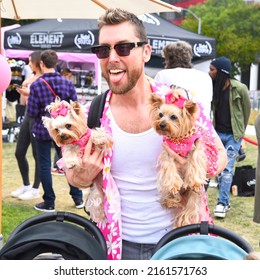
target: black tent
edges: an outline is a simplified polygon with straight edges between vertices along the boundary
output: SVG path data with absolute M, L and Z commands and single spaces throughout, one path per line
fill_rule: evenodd
M 98 39 L 97 20 L 93 19 L 66 19 L 60 20 L 52 19 L 47 19 L 28 24 L 5 32 L 4 41 L 4 49 L 25 50 L 35 50 L 52 48 L 60 52 L 90 52 L 90 47 L 98 43 Z M 216 46 L 215 39 L 194 33 L 175 25 L 155 14 L 145 14 L 140 17 L 144 23 L 147 31 L 149 43 L 152 45 L 152 57 L 151 64 L 158 64 L 161 58 L 161 51 L 166 44 L 173 41 L 184 40 L 190 43 L 193 47 L 194 63 L 214 58 L 216 55 Z

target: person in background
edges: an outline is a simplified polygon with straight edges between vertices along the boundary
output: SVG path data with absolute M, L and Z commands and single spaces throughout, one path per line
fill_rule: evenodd
M 71 70 L 68 68 L 63 68 L 61 71 L 61 75 L 66 78 L 69 79 L 71 79 L 73 75 Z
M 30 86 L 30 95 L 28 101 L 28 115 L 35 120 L 32 129 L 35 136 L 38 160 L 39 164 L 39 173 L 44 192 L 43 197 L 44 201 L 35 205 L 34 208 L 39 211 L 48 212 L 55 212 L 55 195 L 53 187 L 51 172 L 51 149 L 53 142 L 47 130 L 44 126 L 41 118 L 46 115 L 46 106 L 55 100 L 56 96 L 59 96 L 61 100 L 72 101 L 78 100 L 75 88 L 71 81 L 63 77 L 59 73 L 55 71 L 55 66 L 57 65 L 58 59 L 57 53 L 53 50 L 46 50 L 41 53 L 41 67 L 43 71 L 43 75 Z M 75 204 L 76 208 L 84 208 L 84 203 L 82 197 L 82 191 L 75 187 L 70 185 L 70 194 Z M 61 152 L 59 148 L 56 146 L 59 156 Z
M 17 87 L 17 92 L 21 95 L 20 99 L 20 103 L 26 107 L 25 114 L 20 129 L 18 137 L 16 146 L 15 155 L 18 165 L 21 176 L 22 177 L 23 185 L 11 193 L 11 197 L 17 197 L 22 200 L 28 200 L 38 198 L 40 197 L 39 187 L 40 183 L 39 173 L 39 168 L 37 160 L 35 139 L 32 134 L 32 130 L 33 120 L 29 118 L 27 111 L 27 102 L 30 92 L 30 85 L 42 75 L 42 71 L 40 65 L 40 61 L 41 51 L 35 51 L 29 55 L 29 67 L 31 68 L 32 74 L 22 83 L 22 87 Z M 32 152 L 35 164 L 34 179 L 33 185 L 30 184 L 29 171 L 29 164 L 26 156 L 30 143 L 32 147 Z
M 217 177 L 219 192 L 217 204 L 214 210 L 214 217 L 225 218 L 226 214 L 230 209 L 230 190 L 233 179 L 235 162 L 240 148 L 241 147 L 242 137 L 244 136 L 251 110 L 249 94 L 248 93 L 248 89 L 246 85 L 230 77 L 231 67 L 231 62 L 227 57 L 223 56 L 213 60 L 210 65 L 209 70 L 209 74 L 213 81 L 213 99 L 212 103 L 213 117 L 213 124 L 226 150 L 228 158 L 228 163 L 225 168 Z
M 192 59 L 193 58 L 192 47 L 188 42 L 182 41 L 175 41 L 177 42 L 170 43 L 165 46 L 163 50 L 163 56 L 165 60 L 165 69 L 158 72 L 154 79 L 169 86 L 175 86 L 184 88 L 190 91 L 201 104 L 206 111 L 208 115 L 210 115 L 211 109 L 212 94 L 213 94 L 212 80 L 207 73 L 193 68 Z
M 162 206 L 158 198 L 157 179 L 157 162 L 159 154 L 165 149 L 175 160 L 180 170 L 186 167 L 186 159 L 173 152 L 167 144 L 162 142 L 162 136 L 158 135 L 152 127 L 152 123 L 147 103 L 153 91 L 158 94 L 169 93 L 170 88 L 155 81 L 145 75 L 145 63 L 149 61 L 151 56 L 151 47 L 148 43 L 146 32 L 143 23 L 135 14 L 119 9 L 109 9 L 99 19 L 99 46 L 92 46 L 92 52 L 96 54 L 99 59 L 103 77 L 107 80 L 110 90 L 107 94 L 101 125 L 113 137 L 113 145 L 105 155 L 98 149 L 92 150 L 92 143 L 91 138 L 87 143 L 82 160 L 83 164 L 82 168 L 76 168 L 65 170 L 65 175 L 70 183 L 83 189 L 89 187 L 96 176 L 103 170 L 102 185 L 104 196 L 104 208 L 107 219 L 97 224 L 106 239 L 109 259 L 150 259 L 157 242 L 162 237 L 174 227 L 174 208 L 167 209 Z M 219 151 L 218 172 L 222 171 L 226 163 L 225 149 L 217 136 L 216 144 Z M 204 193 L 202 188 L 204 198 L 203 202 L 201 219 L 212 222 Z M 88 105 L 85 112 L 89 110 Z
M 254 205 L 254 210 L 253 221 L 260 224 L 260 114 L 258 114 L 255 121 L 255 127 L 256 135 L 258 146 L 257 162 L 256 171 L 256 182 L 255 186 Z
M 57 150 L 55 150 L 53 162 L 53 168 L 51 170 L 51 174 L 54 175 L 64 176 L 64 171 L 58 167 L 57 162 L 59 160 L 59 156 L 56 151 Z M 68 68 L 63 68 L 60 73 L 61 73 L 62 76 L 70 80 L 72 77 L 72 73 L 70 69 Z

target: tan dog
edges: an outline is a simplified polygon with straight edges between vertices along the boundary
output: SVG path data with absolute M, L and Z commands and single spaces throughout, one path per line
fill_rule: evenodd
M 149 101 L 150 105 L 150 112 L 152 120 L 152 125 L 156 132 L 164 137 L 164 141 L 178 154 L 187 158 L 187 166 L 181 175 L 176 166 L 174 159 L 164 149 L 159 157 L 158 186 L 161 197 L 161 202 L 164 207 L 177 209 L 175 220 L 176 227 L 184 226 L 188 224 L 200 222 L 201 189 L 207 181 L 207 158 L 201 141 L 196 141 L 202 137 L 196 124 L 196 121 L 199 114 L 199 106 L 193 101 L 189 100 L 185 97 L 178 94 L 176 90 L 165 96 L 165 100 L 156 94 L 152 94 Z
M 78 101 L 71 101 L 69 102 L 56 98 L 55 102 L 52 103 L 45 108 L 50 113 L 50 117 L 42 117 L 43 124 L 48 131 L 51 137 L 58 146 L 62 148 L 62 159 L 66 170 L 67 169 L 71 169 L 75 167 L 81 167 L 82 163 L 82 157 L 84 153 L 85 147 L 89 139 L 91 138 L 94 150 L 96 146 L 100 149 L 105 150 L 112 145 L 112 137 L 102 128 L 89 129 L 87 126 L 87 121 L 83 107 Z M 101 179 L 96 178 L 93 183 L 91 189 L 86 205 L 91 207 L 90 211 L 91 217 L 95 222 L 99 222 L 105 218 L 103 203 L 102 174 L 101 175 Z

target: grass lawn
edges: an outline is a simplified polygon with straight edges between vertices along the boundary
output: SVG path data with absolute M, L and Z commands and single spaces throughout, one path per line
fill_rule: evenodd
M 37 215 L 43 215 L 32 208 L 34 204 L 43 200 L 40 198 L 35 200 L 23 201 L 11 197 L 11 192 L 22 185 L 22 181 L 14 154 L 15 150 L 15 143 L 3 143 L 3 165 L 2 208 L 2 232 L 5 242 L 15 227 L 28 218 Z M 214 219 L 215 224 L 226 228 L 233 231 L 241 236 L 250 243 L 255 250 L 260 251 L 259 245 L 260 237 L 260 225 L 253 222 L 254 197 L 245 197 L 231 196 L 231 209 L 228 213 L 225 219 Z M 56 211 L 67 211 L 76 213 L 80 215 L 87 216 L 82 208 L 79 210 L 75 208 L 72 200 L 69 194 L 69 189 L 64 176 L 53 176 L 53 181 L 56 197 Z M 256 167 L 257 147 L 250 143 L 245 142 L 244 147 L 247 155 L 245 160 L 237 164 L 237 166 L 250 164 Z M 216 187 L 210 187 L 207 192 L 208 196 L 209 207 L 212 214 L 217 200 L 218 190 Z M 30 169 L 31 178 L 33 178 L 34 164 L 30 149 L 28 154 L 31 170 Z M 255 140 L 255 136 L 246 136 L 254 140 Z

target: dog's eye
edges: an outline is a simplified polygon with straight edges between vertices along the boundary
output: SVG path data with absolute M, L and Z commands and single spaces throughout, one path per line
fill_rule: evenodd
M 70 129 L 71 128 L 71 124 L 67 124 L 65 125 L 66 129 Z
M 175 115 L 171 115 L 170 118 L 172 120 L 176 120 L 177 118 L 177 116 Z
M 159 113 L 159 117 L 162 118 L 163 116 L 163 114 L 161 113 Z

